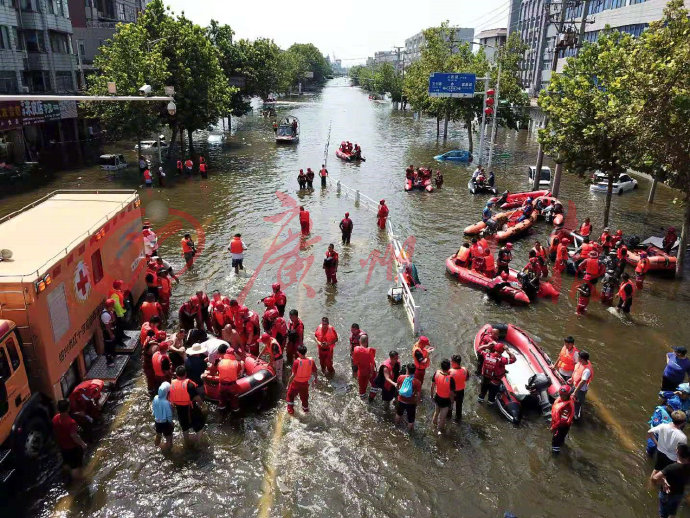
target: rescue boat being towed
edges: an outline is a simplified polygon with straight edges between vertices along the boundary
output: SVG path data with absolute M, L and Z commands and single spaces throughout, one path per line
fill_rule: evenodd
M 496 398 L 497 405 L 502 414 L 510 421 L 515 424 L 520 424 L 525 407 L 536 405 L 541 411 L 544 417 L 550 416 L 552 402 L 558 395 L 558 391 L 565 382 L 557 371 L 548 355 L 523 330 L 512 324 L 497 323 L 495 324 L 485 324 L 476 335 L 474 343 L 474 350 L 477 357 L 479 347 L 491 341 L 491 332 L 496 328 L 499 333 L 499 340 L 516 358 L 515 362 L 506 366 L 506 371 L 501 381 L 501 387 Z

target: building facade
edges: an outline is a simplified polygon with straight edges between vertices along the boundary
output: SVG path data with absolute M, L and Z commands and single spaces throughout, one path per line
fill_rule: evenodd
M 483 31 L 477 34 L 476 38 L 477 38 L 481 46 L 484 46 L 486 57 L 487 55 L 488 60 L 493 62 L 498 48 L 502 47 L 506 43 L 508 31 L 507 28 L 497 28 Z
M 423 31 L 420 32 L 405 40 L 405 63 L 411 63 L 417 60 L 421 57 L 421 51 L 425 42 Z M 473 28 L 450 28 L 448 36 L 446 39 L 449 43 L 454 42 L 452 51 L 456 51 L 458 47 L 461 43 L 471 43 L 475 40 Z

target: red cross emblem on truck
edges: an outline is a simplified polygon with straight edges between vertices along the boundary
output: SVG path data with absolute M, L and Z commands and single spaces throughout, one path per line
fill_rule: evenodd
M 80 261 L 77 265 L 74 276 L 74 281 L 75 293 L 79 301 L 85 301 L 89 296 L 91 289 L 91 283 L 89 277 L 89 273 L 87 268 L 83 261 Z

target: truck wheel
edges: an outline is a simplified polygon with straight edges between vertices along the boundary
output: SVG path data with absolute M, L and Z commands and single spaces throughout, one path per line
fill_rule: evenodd
M 22 430 L 18 438 L 17 445 L 19 456 L 28 459 L 35 459 L 42 453 L 46 446 L 49 438 L 49 433 L 48 426 L 45 419 L 39 415 L 32 415 L 22 426 Z

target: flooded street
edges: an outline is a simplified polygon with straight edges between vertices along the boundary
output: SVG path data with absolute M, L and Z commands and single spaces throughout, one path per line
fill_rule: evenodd
M 251 115 L 236 121 L 235 133 L 224 141 L 215 133 L 197 135 L 197 144 L 210 165 L 208 180 L 177 178 L 171 170 L 167 188 L 140 191 L 145 214 L 165 237 L 160 253 L 178 269 L 183 266 L 179 242 L 184 233 L 204 231 L 205 245 L 194 266 L 174 289 L 171 316 L 176 319 L 178 306 L 198 289 L 236 296 L 246 290 L 245 304 L 254 310 L 280 274 L 285 286 L 294 259 L 280 257 L 299 245 L 296 239 L 274 254 L 266 254 L 277 236 L 278 244 L 300 229 L 296 218 L 283 228 L 288 216 L 265 220 L 286 211 L 277 191 L 310 210 L 314 229 L 300 252 L 308 272 L 287 287 L 288 308 L 299 308 L 311 356 L 315 356 L 313 330 L 326 315 L 341 336 L 335 352 L 336 375 L 330 382 L 321 379 L 310 397 L 311 415 L 289 418 L 282 400 L 259 413 L 248 411 L 242 420 L 210 411 L 205 446 L 185 451 L 178 431 L 173 452 L 164 456 L 154 447 L 150 402 L 137 364 L 109 406 L 102 440 L 90 448 L 87 485 L 66 489 L 56 469 L 36 486 L 17 511 L 19 515 L 87 517 L 212 516 L 415 516 L 499 517 L 508 509 L 520 517 L 605 516 L 654 517 L 658 501 L 646 482 L 652 467 L 643 450 L 647 423 L 655 405 L 666 353 L 672 345 L 687 345 L 690 284 L 650 274 L 634 302 L 632 322 L 620 320 L 593 299 L 586 317 L 576 317 L 573 278 L 564 275 L 560 300 L 518 308 L 488 300 L 484 293 L 446 276 L 444 261 L 463 242 L 462 228 L 478 220 L 487 196 L 468 194 L 469 166 L 434 163 L 433 155 L 455 148 L 466 148 L 465 130 L 453 127 L 448 144 L 435 140 L 436 122 L 369 101 L 366 94 L 342 79 L 331 81 L 320 94 L 280 108 L 278 115 L 294 114 L 301 121 L 301 141 L 295 146 L 275 146 L 270 120 Z M 578 347 L 589 351 L 596 372 L 582 421 L 573 426 L 561 457 L 551 457 L 549 428 L 537 413 L 529 413 L 517 429 L 495 410 L 475 403 L 479 384 L 469 381 L 463 423 L 449 425 L 444 436 L 435 435 L 430 422 L 433 409 L 427 376 L 414 435 L 393 426 L 393 412 L 385 412 L 379 399 L 371 406 L 360 400 L 350 375 L 348 337 L 351 322 L 359 322 L 381 362 L 395 348 L 407 363 L 414 338 L 402 307 L 387 303 L 387 265 L 372 262 L 370 254 L 377 249 L 383 257 L 389 240 L 376 228 L 374 215 L 335 191 L 337 179 L 377 200 L 385 198 L 401 238 L 415 238 L 414 258 L 424 289 L 414 294 L 421 307 L 422 330 L 435 347 L 432 364 L 459 352 L 467 365 L 473 359 L 472 340 L 485 322 L 511 322 L 525 329 L 555 359 L 566 335 L 574 335 Z M 681 224 L 680 209 L 672 204 L 674 192 L 660 185 L 653 206 L 645 203 L 650 181 L 637 176 L 641 188 L 612 200 L 611 226 L 639 236 L 662 235 L 661 227 Z M 140 188 L 137 168 L 114 174 L 92 168 L 58 174 L 48 185 L 2 199 L 2 216 L 57 188 Z M 505 154 L 494 167 L 498 189 L 527 190 L 527 167 L 537 158 L 535 134 L 499 131 L 498 146 Z M 575 203 L 579 220 L 591 217 L 596 237 L 601 233 L 604 196 L 592 194 L 582 179 L 566 173 L 559 198 Z M 431 193 L 403 192 L 404 170 L 408 164 L 429 166 L 444 172 L 444 189 Z M 329 187 L 298 194 L 296 177 L 300 168 L 320 170 L 330 127 Z M 552 227 L 540 221 L 531 236 L 515 239 L 514 265 L 523 265 L 535 238 L 544 243 Z M 321 260 L 330 241 L 341 255 L 337 287 L 326 286 Z M 229 240 L 238 231 L 249 248 L 245 255 L 245 274 L 230 273 Z M 342 139 L 361 144 L 366 163 L 349 165 L 333 155 Z M 337 224 L 347 210 L 355 223 L 351 246 L 342 248 Z

